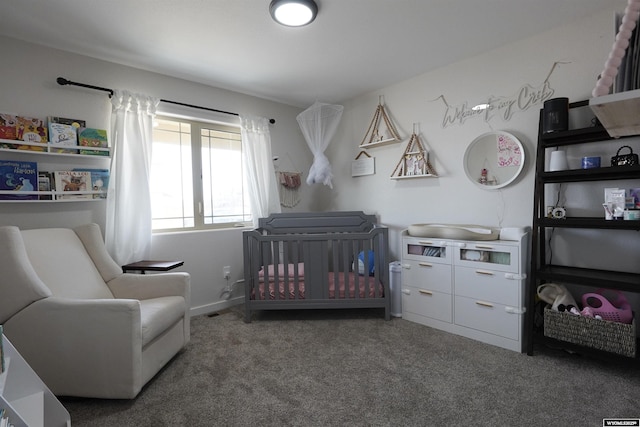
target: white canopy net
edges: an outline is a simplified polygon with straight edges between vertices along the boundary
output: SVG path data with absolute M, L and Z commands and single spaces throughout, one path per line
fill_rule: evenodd
M 335 133 L 343 112 L 343 106 L 316 102 L 297 116 L 297 120 L 307 143 L 315 157 L 306 180 L 307 184 L 321 183 L 332 188 L 332 179 L 333 175 L 330 163 L 324 153 Z

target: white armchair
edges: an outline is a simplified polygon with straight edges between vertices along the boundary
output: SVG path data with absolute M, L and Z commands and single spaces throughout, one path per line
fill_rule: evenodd
M 0 320 L 5 334 L 53 393 L 60 396 L 70 396 L 123 399 L 134 398 L 151 378 L 190 341 L 190 275 L 182 272 L 143 275 L 139 274 L 123 274 L 121 268 L 107 253 L 100 229 L 95 223 L 73 229 L 57 228 L 21 230 L 13 226 L 0 226 Z

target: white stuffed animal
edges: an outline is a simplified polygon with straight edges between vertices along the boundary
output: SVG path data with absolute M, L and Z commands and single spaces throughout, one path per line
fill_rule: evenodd
M 578 307 L 577 303 L 569 291 L 564 285 L 552 283 L 546 283 L 538 286 L 537 291 L 539 298 L 551 305 L 552 310 L 558 311 L 558 306 L 562 304 L 566 307 L 571 306 Z

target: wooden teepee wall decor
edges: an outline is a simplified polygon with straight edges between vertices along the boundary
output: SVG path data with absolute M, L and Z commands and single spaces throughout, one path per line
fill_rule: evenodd
M 391 176 L 392 179 L 400 179 L 426 177 L 437 177 L 437 173 L 430 162 L 429 158 L 429 154 L 420 141 L 418 136 L 414 131 L 400 160 Z
M 360 145 L 361 148 L 365 148 L 373 146 L 382 145 L 400 141 L 401 139 L 398 133 L 388 115 L 382 102 L 382 98 L 380 96 L 380 100 L 364 138 Z M 381 131 L 380 127 L 381 119 L 383 119 L 386 127 L 386 131 Z

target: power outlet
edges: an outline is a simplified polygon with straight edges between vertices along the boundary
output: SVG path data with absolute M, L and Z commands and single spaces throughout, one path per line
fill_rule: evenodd
M 231 274 L 231 266 L 224 266 L 223 269 L 223 278 L 227 280 L 230 278 Z

